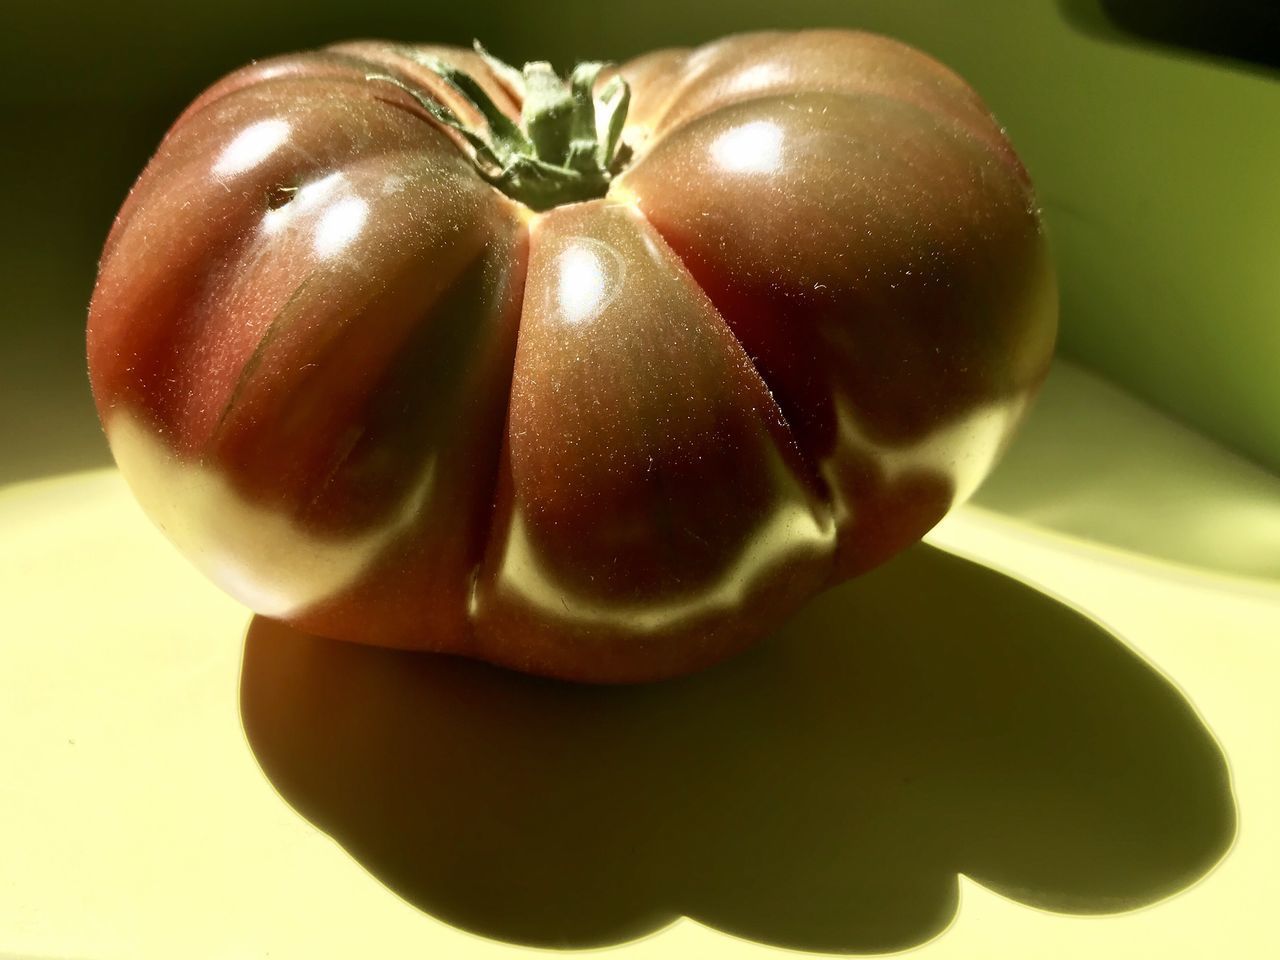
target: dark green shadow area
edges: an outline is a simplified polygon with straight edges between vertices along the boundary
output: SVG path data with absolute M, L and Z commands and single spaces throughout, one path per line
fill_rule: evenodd
M 93 405 L 87 372 L 85 325 L 99 255 L 115 213 L 169 120 L 111 108 L 68 108 L 34 104 L 0 105 L 0 207 L 5 213 L 0 229 L 0 288 L 4 293 L 0 324 L 0 484 L 110 465 L 111 457 Z
M 1280 71 L 1280 5 L 1274 0 L 1058 0 L 1058 6 L 1064 17 L 1073 27 L 1093 37 L 1112 42 L 1150 45 L 1197 55 L 1234 60 L 1237 64 L 1268 73 Z
M 960 872 L 1028 905 L 1079 914 L 1122 911 L 1150 904 L 1192 884 L 1225 855 L 1237 819 L 1225 761 L 1207 728 L 1175 688 L 1099 624 L 1011 578 L 921 544 L 884 568 L 819 597 L 758 650 L 700 676 L 640 688 L 590 688 L 534 679 L 458 659 L 390 652 L 309 637 L 264 619 L 254 619 L 246 641 L 241 694 L 243 726 L 262 769 L 285 799 L 395 893 L 436 917 L 476 934 L 520 944 L 577 948 L 625 942 L 684 914 L 739 937 L 799 949 L 860 954 L 904 949 L 938 935 L 955 915 Z

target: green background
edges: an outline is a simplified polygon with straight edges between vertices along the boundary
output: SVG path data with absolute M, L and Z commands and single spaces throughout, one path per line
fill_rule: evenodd
M 93 418 L 83 368 L 83 322 L 98 252 L 115 209 L 170 121 L 202 88 L 246 60 L 356 36 L 466 43 L 475 35 L 506 59 L 550 58 L 562 66 L 584 57 L 624 58 L 654 46 L 699 43 L 736 30 L 838 26 L 865 28 L 906 39 L 950 64 L 977 88 L 1006 126 L 1038 185 L 1060 269 L 1063 302 L 1062 351 L 1275 471 L 1280 466 L 1280 88 L 1280 72 L 1260 61 L 1279 48 L 1276 5 L 1259 0 L 1165 3 L 1112 0 L 824 0 L 604 3 L 593 1 L 439 6 L 403 0 L 232 0 L 189 6 L 157 1 L 102 4 L 6 2 L 0 58 L 0 286 L 6 294 L 0 321 L 0 375 L 26 404 L 0 413 L 0 480 L 101 464 L 109 459 Z

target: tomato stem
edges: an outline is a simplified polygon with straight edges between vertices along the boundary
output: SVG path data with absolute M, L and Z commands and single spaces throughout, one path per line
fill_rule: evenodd
M 392 83 L 413 97 L 435 121 L 461 135 L 472 149 L 475 166 L 484 177 L 509 196 L 538 211 L 605 195 L 612 178 L 619 172 L 631 153 L 620 139 L 630 101 L 630 88 L 620 75 L 611 76 L 596 94 L 597 80 L 609 65 L 601 62 L 581 62 L 566 81 L 557 75 L 549 63 L 536 60 L 519 70 L 490 55 L 477 41 L 473 46 L 493 73 L 522 100 L 522 114 L 518 124 L 504 113 L 470 74 L 434 56 L 419 54 L 412 57 L 433 71 L 473 108 L 483 121 L 480 125 L 466 123 L 442 103 L 390 75 L 370 74 L 365 79 Z

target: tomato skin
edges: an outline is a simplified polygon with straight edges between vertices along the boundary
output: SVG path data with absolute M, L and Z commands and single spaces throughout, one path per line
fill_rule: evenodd
M 626 140 L 636 156 L 604 198 L 533 213 L 483 181 L 453 134 L 436 125 L 402 85 L 445 102 L 462 118 L 471 109 L 401 47 L 364 41 L 254 64 L 216 84 L 180 117 L 126 201 L 107 242 L 89 315 L 89 365 L 96 400 L 117 461 L 147 512 L 205 573 L 253 609 L 318 634 L 366 643 L 467 654 L 535 673 L 600 683 L 651 680 L 696 670 L 751 645 L 818 589 L 869 569 L 918 539 L 983 478 L 1047 372 L 1057 322 L 1054 278 L 1028 177 L 1005 137 L 973 92 L 945 68 L 899 43 L 863 34 L 827 31 L 736 36 L 694 51 L 663 50 L 617 68 L 634 88 Z M 472 52 L 422 47 L 471 71 L 508 116 L 520 115 L 515 98 Z

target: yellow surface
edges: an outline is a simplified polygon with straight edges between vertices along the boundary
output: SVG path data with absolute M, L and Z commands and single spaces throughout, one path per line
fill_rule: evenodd
M 887 568 L 819 598 L 759 650 L 696 678 L 633 690 L 573 688 L 456 661 L 375 651 L 296 636 L 257 620 L 201 580 L 147 523 L 112 470 L 70 475 L 0 489 L 0 761 L 0 956 L 106 958 L 498 957 L 548 947 L 611 947 L 632 957 L 752 957 L 801 952 L 883 952 L 917 947 L 924 957 L 1262 957 L 1280 955 L 1272 914 L 1280 849 L 1280 705 L 1280 583 L 1269 579 L 1260 538 L 1280 512 L 1270 479 L 1069 370 L 1048 395 L 1107 426 L 1118 462 L 1135 464 L 1134 443 L 1152 452 L 1147 468 L 1114 471 L 1150 492 L 1086 496 L 1088 470 L 1070 472 L 1051 454 L 1054 436 L 1090 455 L 1048 403 L 981 498 Z M 1166 529 L 1223 503 L 1245 504 L 1259 520 L 1178 538 Z M 1085 540 L 1115 528 L 1130 551 L 1151 543 L 1157 560 Z
M 1059 360 L 1053 367 L 1025 429 L 1019 433 L 998 468 L 974 498 L 979 505 L 1030 524 L 1170 562 L 1280 585 L 1280 477 L 1180 424 L 1075 364 Z

